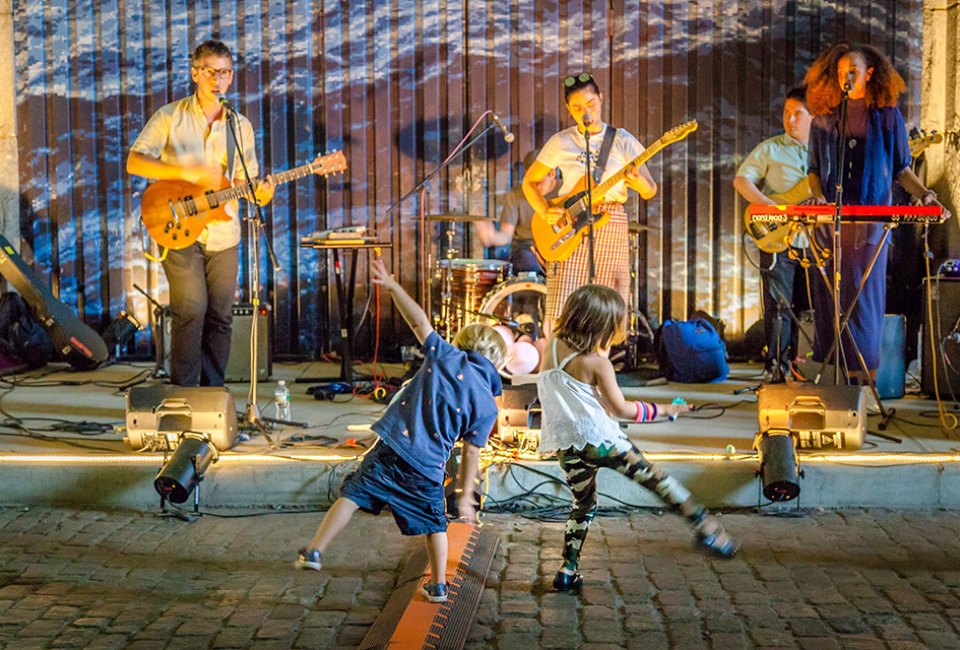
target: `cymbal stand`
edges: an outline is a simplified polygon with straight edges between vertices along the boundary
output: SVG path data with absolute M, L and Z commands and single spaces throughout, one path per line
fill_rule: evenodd
M 457 157 L 461 156 L 475 144 L 486 136 L 490 130 L 500 128 L 492 121 L 482 130 L 465 143 L 462 143 L 443 161 L 410 190 L 399 198 L 384 211 L 384 216 L 391 214 L 396 209 L 408 198 L 421 190 L 437 175 L 454 161 Z M 429 277 L 430 268 L 425 268 L 427 257 L 425 253 L 421 250 L 418 260 L 420 277 Z M 421 305 L 428 314 L 431 307 L 428 296 L 425 292 L 420 295 Z M 481 115 L 465 137 L 469 137 L 480 121 L 493 112 L 488 110 Z

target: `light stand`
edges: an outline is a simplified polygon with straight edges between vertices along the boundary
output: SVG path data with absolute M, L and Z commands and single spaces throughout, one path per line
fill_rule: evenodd
M 255 188 L 251 179 L 237 132 L 235 111 L 224 105 L 230 134 L 234 141 L 244 175 L 246 186 L 246 197 L 255 207 L 252 216 L 245 217 L 251 259 L 249 266 L 249 285 L 250 301 L 253 307 L 253 317 L 250 329 L 250 384 L 247 401 L 243 416 L 243 422 L 256 428 L 264 437 L 271 446 L 275 444 L 269 434 L 270 428 L 268 421 L 262 417 L 257 402 L 258 376 L 258 336 L 260 276 L 260 235 L 262 234 L 266 242 L 266 250 L 276 273 L 280 267 L 265 231 L 261 206 L 255 194 Z
M 170 514 L 166 509 L 166 501 L 176 504 L 182 504 L 193 494 L 193 514 L 199 516 L 200 485 L 209 466 L 218 460 L 217 450 L 206 435 L 186 431 L 180 434 L 176 450 L 168 457 L 165 449 L 163 464 L 154 481 L 154 487 L 161 499 L 160 506 L 161 514 Z M 191 521 L 191 519 L 178 512 L 176 516 Z
M 801 491 L 799 480 L 803 475 L 796 453 L 796 441 L 790 431 L 771 430 L 758 435 L 754 445 L 758 452 L 759 467 L 756 472 L 763 495 L 768 501 L 781 502 L 797 499 Z M 796 508 L 800 508 L 798 499 Z

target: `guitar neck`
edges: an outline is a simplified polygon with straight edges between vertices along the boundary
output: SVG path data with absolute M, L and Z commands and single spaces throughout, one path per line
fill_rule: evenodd
M 623 167 L 615 174 L 593 189 L 594 200 L 605 195 L 609 190 L 624 179 L 628 168 L 632 166 L 639 167 L 665 147 L 667 143 L 660 138 L 629 163 Z
M 313 162 L 308 164 L 285 171 L 273 174 L 272 177 L 275 186 L 299 179 L 314 173 Z M 214 193 L 214 198 L 218 204 L 249 196 L 249 188 L 245 183 L 243 185 L 227 188 Z

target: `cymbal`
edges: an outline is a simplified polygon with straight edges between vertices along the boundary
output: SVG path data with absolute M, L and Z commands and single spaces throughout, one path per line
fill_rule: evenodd
M 425 220 L 434 222 L 441 221 L 475 222 L 482 221 L 495 221 L 496 219 L 487 217 L 486 215 L 476 215 L 460 213 L 447 213 L 443 214 L 427 215 Z
M 636 222 L 630 221 L 628 224 L 628 231 L 632 234 L 638 234 L 644 231 L 650 230 L 657 231 L 661 230 L 660 227 L 643 224 Z

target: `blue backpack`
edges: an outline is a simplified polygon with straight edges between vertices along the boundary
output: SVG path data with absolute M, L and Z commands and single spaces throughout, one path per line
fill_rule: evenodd
M 724 341 L 712 323 L 702 317 L 687 321 L 665 320 L 659 332 L 658 357 L 661 371 L 669 381 L 685 383 L 707 383 L 725 380 L 729 373 L 729 367 L 726 360 L 726 349 Z

